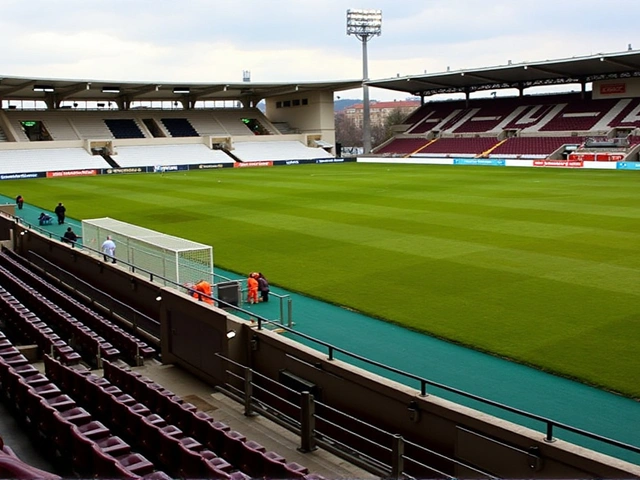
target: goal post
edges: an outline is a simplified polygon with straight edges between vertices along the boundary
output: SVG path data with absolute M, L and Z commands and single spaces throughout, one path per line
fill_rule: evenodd
M 214 277 L 213 250 L 211 246 L 202 244 L 110 218 L 105 218 L 82 220 L 82 227 L 83 244 L 99 252 L 105 239 L 110 236 L 116 245 L 115 258 L 133 265 L 137 269 L 145 270 L 170 281 L 164 283 L 170 286 L 174 283 L 178 286 L 188 283 L 195 283 L 202 279 L 214 284 Z

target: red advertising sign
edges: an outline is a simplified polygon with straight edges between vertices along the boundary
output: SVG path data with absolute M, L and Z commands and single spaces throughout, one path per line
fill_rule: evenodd
M 260 167 L 273 166 L 273 162 L 271 161 L 249 161 L 247 162 L 235 162 L 234 164 L 234 168 L 256 167 Z
M 97 175 L 97 170 L 93 169 L 86 169 L 82 170 L 58 171 L 51 172 L 47 172 L 46 176 L 49 178 L 62 177 L 88 176 L 92 176 Z
M 596 156 L 596 161 L 619 161 L 623 159 L 624 155 L 620 154 L 606 153 L 597 153 Z
M 594 153 L 571 153 L 568 158 L 569 160 L 582 161 L 593 161 L 596 159 Z
M 626 83 L 612 83 L 608 84 L 600 84 L 600 94 L 604 95 L 621 94 L 626 93 Z

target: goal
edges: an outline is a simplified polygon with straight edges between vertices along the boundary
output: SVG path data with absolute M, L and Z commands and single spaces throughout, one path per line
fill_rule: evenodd
M 169 235 L 107 217 L 103 218 L 83 220 L 82 225 L 83 244 L 100 254 L 100 248 L 107 236 L 111 236 L 116 245 L 115 259 L 129 263 L 138 269 L 153 273 L 154 275 L 168 280 L 163 282 L 161 278 L 155 280 L 169 286 L 178 287 L 187 283 L 195 283 L 203 279 L 213 284 L 214 268 L 212 247 L 185 239 Z

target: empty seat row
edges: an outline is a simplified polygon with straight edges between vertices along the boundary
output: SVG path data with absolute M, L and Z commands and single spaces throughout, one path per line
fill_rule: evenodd
M 100 314 L 49 283 L 29 268 L 21 257 L 9 250 L 3 250 L 0 254 L 0 263 L 26 283 L 36 288 L 59 306 L 102 336 L 111 343 L 131 362 L 138 363 L 143 358 L 150 358 L 156 354 L 155 349 L 105 318 Z
M 103 377 L 99 377 L 86 370 L 68 367 L 50 357 L 45 357 L 45 369 L 52 377 L 58 379 L 63 389 L 69 391 L 81 403 L 96 406 L 95 414 L 129 442 L 138 448 L 164 468 L 173 476 L 226 478 L 236 470 L 228 462 L 224 462 L 214 453 L 205 449 L 203 444 L 191 437 L 187 436 L 178 427 L 169 424 L 160 416 L 151 412 L 147 407 Z
M 169 132 L 172 137 L 198 137 L 199 135 L 197 131 L 193 127 L 189 120 L 185 118 L 162 118 L 161 121 L 166 128 Z
M 5 318 L 10 320 L 10 322 L 6 322 L 8 330 L 12 331 L 17 338 L 24 343 L 28 343 L 37 345 L 41 354 L 46 353 L 53 354 L 60 358 L 63 363 L 68 364 L 74 364 L 80 362 L 81 356 L 45 323 L 40 320 L 36 315 L 23 305 L 11 294 L 0 286 L 0 312 Z M 0 340 L 0 347 L 2 344 L 2 340 Z
M 111 132 L 114 138 L 118 139 L 127 138 L 144 138 L 145 136 L 142 132 L 139 127 L 133 119 L 105 119 L 104 122 Z
M 418 134 L 434 130 L 451 133 L 490 132 L 499 129 L 520 129 L 526 132 L 543 131 L 555 132 L 576 131 L 587 131 L 593 128 L 633 127 L 639 124 L 637 116 L 638 99 L 598 99 L 582 98 L 577 94 L 522 97 L 488 99 L 474 99 L 466 101 L 427 102 L 404 122 L 410 126 L 408 133 Z
M 22 461 L 9 446 L 4 444 L 2 437 L 0 437 L 0 478 L 28 479 L 35 478 L 43 480 L 60 480 L 61 476 L 34 467 Z
M 47 324 L 43 328 L 51 327 L 58 334 L 69 340 L 78 352 L 90 363 L 98 365 L 102 358 L 115 359 L 121 353 L 102 337 L 58 306 L 53 302 L 17 278 L 4 268 L 0 266 L 0 278 L 6 286 L 10 286 L 11 292 L 17 299 L 31 310 L 38 317 L 26 319 L 33 321 L 40 319 Z
M 164 426 L 164 419 L 170 425 L 161 427 L 162 435 L 177 436 L 182 434 L 194 439 L 223 458 L 225 462 L 254 477 L 283 478 L 297 478 L 309 474 L 308 468 L 293 462 L 287 462 L 285 458 L 275 452 L 269 451 L 255 441 L 249 440 L 241 433 L 233 430 L 222 422 L 215 421 L 211 416 L 204 412 L 198 411 L 196 407 L 154 382 L 149 378 L 127 369 L 122 368 L 106 360 L 103 364 L 105 378 L 149 407 L 155 414 L 153 420 Z M 183 449 L 182 456 L 183 461 L 196 466 L 198 455 L 202 456 L 198 446 L 190 449 Z M 142 431 L 146 431 L 147 427 L 146 423 L 152 420 L 148 417 L 143 422 Z M 215 463 L 221 460 L 209 459 L 208 464 Z
M 60 383 L 76 388 L 78 378 L 84 378 L 86 391 L 73 391 L 77 398 L 83 398 L 104 409 L 103 414 L 108 416 L 115 430 L 173 475 L 225 478 L 247 474 L 253 477 L 288 478 L 302 477 L 309 473 L 307 468 L 294 462 L 288 462 L 279 454 L 272 452 L 221 422 L 216 421 L 210 416 L 148 378 L 107 361 L 103 363 L 105 376 L 100 379 L 90 373 L 81 373 L 52 359 L 46 359 L 47 372 L 57 370 L 60 377 L 74 377 Z
M 77 405 L 73 398 L 65 394 L 45 375 L 41 373 L 22 355 L 7 348 L 0 350 L 0 381 L 2 385 L 3 399 L 21 422 L 26 426 L 28 431 L 44 448 L 46 452 L 63 464 L 67 463 L 73 473 L 84 476 L 136 478 L 156 471 L 154 465 L 140 454 L 131 452 L 131 447 L 118 437 L 112 435 L 108 427 L 93 418 L 90 412 Z

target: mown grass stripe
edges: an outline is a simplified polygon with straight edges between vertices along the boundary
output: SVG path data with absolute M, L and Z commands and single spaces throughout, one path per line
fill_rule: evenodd
M 275 284 L 431 334 L 640 398 L 640 356 L 635 352 L 640 338 L 640 316 L 637 312 L 640 272 L 640 203 L 637 172 L 346 164 L 262 169 L 228 169 L 159 175 L 129 175 L 2 182 L 2 191 L 12 199 L 20 192 L 29 202 L 50 209 L 60 200 L 66 203 L 69 215 L 77 219 L 108 216 L 212 245 L 218 266 L 243 274 L 260 268 Z

